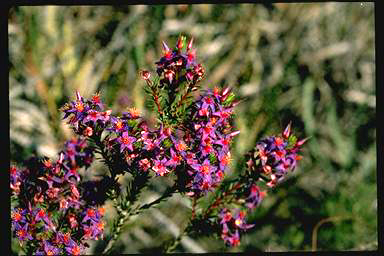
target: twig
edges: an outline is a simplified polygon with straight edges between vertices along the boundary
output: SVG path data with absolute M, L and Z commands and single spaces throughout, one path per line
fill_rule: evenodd
M 197 200 L 196 197 L 193 197 L 192 204 L 192 214 L 191 219 L 193 220 L 195 217 L 195 209 Z
M 114 228 L 113 235 L 108 242 L 108 243 L 103 252 L 103 254 L 109 254 L 118 237 L 124 224 L 128 221 L 131 216 L 139 214 L 139 213 L 145 209 L 147 209 L 154 205 L 159 203 L 166 198 L 172 196 L 172 195 L 177 189 L 175 184 L 174 186 L 167 189 L 162 196 L 155 200 L 138 208 L 136 211 L 128 210 L 121 209 L 120 205 L 118 205 L 116 200 L 114 200 L 117 209 L 119 214 L 118 220 L 115 222 L 116 228 Z M 132 201 L 131 204 L 133 203 Z
M 163 114 L 163 110 L 162 112 L 161 107 L 159 102 L 159 98 L 156 89 L 155 91 L 155 86 L 152 86 L 152 82 L 150 80 L 146 80 L 147 82 L 147 84 L 152 91 L 152 95 L 154 99 L 154 101 L 157 107 L 159 115 L 160 115 L 161 118 Z
M 332 216 L 334 217 L 330 217 L 320 220 L 315 226 L 312 233 L 312 251 L 316 251 L 317 249 L 317 235 L 319 227 L 323 224 L 327 222 L 332 222 L 344 220 L 354 218 L 351 216 Z
M 209 213 L 219 205 L 221 205 L 220 204 L 224 198 L 226 196 L 230 194 L 234 191 L 241 187 L 241 183 L 238 183 L 234 185 L 230 190 L 223 193 L 216 199 L 212 205 L 208 208 L 203 217 L 204 219 L 208 217 Z
M 142 210 L 147 209 L 154 205 L 159 203 L 166 198 L 172 196 L 177 190 L 176 186 L 175 185 L 171 187 L 170 187 L 164 192 L 162 196 L 161 196 L 157 199 L 149 203 L 145 204 L 141 206 L 134 212 L 130 215 L 135 215 L 139 214 Z

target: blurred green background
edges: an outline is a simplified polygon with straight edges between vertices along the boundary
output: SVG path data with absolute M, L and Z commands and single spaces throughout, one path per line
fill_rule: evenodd
M 148 69 L 155 75 L 155 63 L 161 55 L 161 40 L 174 45 L 180 32 L 188 37 L 193 36 L 198 59 L 206 68 L 206 77 L 202 84 L 203 88 L 217 86 L 232 86 L 237 95 L 245 100 L 237 109 L 236 126 L 241 132 L 233 144 L 233 170 L 241 170 L 241 156 L 253 147 L 258 139 L 280 132 L 292 119 L 295 133 L 302 138 L 311 136 L 303 151 L 303 159 L 296 170 L 275 190 L 271 191 L 258 209 L 248 219 L 257 225 L 248 234 L 243 236 L 239 248 L 226 248 L 221 240 L 214 237 L 186 237 L 175 250 L 181 252 L 351 250 L 377 250 L 376 125 L 374 3 L 332 3 L 286 4 L 279 3 L 268 5 L 255 4 L 217 5 L 200 4 L 191 5 L 73 6 L 43 6 L 15 7 L 9 10 L 8 22 L 10 72 L 9 81 L 11 162 L 19 163 L 33 154 L 55 157 L 65 141 L 73 135 L 62 119 L 58 108 L 68 101 L 74 99 L 76 89 L 86 98 L 99 90 L 105 103 L 117 113 L 134 106 L 150 117 L 152 111 L 146 108 L 142 81 L 137 73 L 142 69 Z M 116 252 L 133 253 L 152 251 L 181 231 L 190 214 L 190 201 L 180 196 L 173 196 L 168 202 L 131 219 L 117 244 Z M 166 179 L 155 181 L 143 195 L 143 201 L 158 197 L 165 188 Z M 103 172 L 103 167 L 96 162 L 88 176 Z M 93 242 L 87 252 L 92 253 L 102 246 L 102 242 Z M 107 219 L 113 218 L 114 210 L 107 203 Z M 13 241 L 13 252 L 18 254 L 19 246 Z

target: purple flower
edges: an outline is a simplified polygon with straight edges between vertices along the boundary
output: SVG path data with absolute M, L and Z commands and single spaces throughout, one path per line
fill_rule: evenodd
M 164 157 L 162 160 L 155 159 L 154 162 L 154 164 L 152 168 L 158 176 L 163 176 L 169 172 L 169 171 L 166 167 L 168 160 L 168 159 Z
M 86 117 L 84 118 L 83 122 L 84 124 L 88 122 L 92 122 L 95 126 L 98 120 L 103 120 L 104 118 L 100 113 L 100 112 L 93 110 L 89 110 Z
M 65 249 L 69 254 L 74 255 L 80 255 L 83 250 L 83 247 L 78 245 L 76 242 L 71 239 L 70 238 L 70 242 L 69 240 L 68 246 L 65 247 Z
M 102 217 L 97 209 L 92 208 L 88 208 L 85 212 L 85 216 L 82 221 L 83 222 L 87 222 L 85 221 L 91 220 L 91 222 L 95 222 L 96 223 L 100 221 L 101 217 Z
M 133 144 L 136 140 L 136 138 L 128 135 L 128 132 L 123 132 L 123 134 L 119 137 L 117 139 L 120 144 L 120 151 L 123 152 L 125 148 L 127 148 L 131 151 L 133 151 Z
M 27 211 L 26 209 L 16 208 L 11 212 L 12 226 L 12 230 L 13 230 L 21 225 L 21 224 L 26 222 L 26 217 Z
M 69 178 L 71 177 L 75 177 L 77 182 L 81 181 L 80 180 L 80 177 L 77 170 L 78 169 L 77 166 L 70 168 L 66 165 L 64 165 L 64 166 L 67 171 L 67 172 L 64 177 L 65 181 L 66 179 L 67 181 L 72 183 L 73 181 Z
M 265 192 L 261 192 L 259 187 L 257 185 L 253 184 L 252 184 L 250 188 L 250 193 L 248 197 L 246 199 L 246 206 L 250 209 L 252 209 L 259 205 L 265 194 Z
M 216 130 L 213 124 L 214 123 L 209 122 L 206 124 L 201 126 L 201 127 L 198 132 L 202 134 L 202 138 L 200 139 L 205 140 L 208 136 L 211 137 L 212 139 L 216 138 L 216 136 L 215 132 Z
M 181 163 L 182 157 L 178 154 L 171 148 L 170 150 L 171 156 L 171 158 L 167 161 L 166 165 L 168 166 L 175 167 Z
M 111 115 L 110 119 L 112 127 L 106 129 L 115 132 L 118 134 L 120 134 L 128 130 L 129 129 L 128 125 L 126 121 L 116 117 L 112 116 Z
M 102 111 L 104 109 L 104 105 L 101 100 L 99 91 L 98 93 L 97 93 L 93 96 L 92 97 L 91 101 L 94 106 L 97 106 L 100 111 Z
M 232 219 L 233 218 L 231 212 L 227 209 L 225 208 L 221 210 L 219 214 L 219 218 L 221 219 L 220 224 L 224 224 L 230 222 Z
M 90 226 L 84 225 L 83 224 L 84 235 L 84 239 L 89 239 L 98 240 L 98 238 L 103 236 L 104 224 L 101 220 L 100 222 L 94 223 L 93 222 Z
M 201 109 L 206 109 L 210 108 L 213 114 L 214 111 L 215 113 L 215 102 L 213 98 L 207 95 L 205 96 L 203 96 L 200 103 L 198 104 L 201 104 Z
M 235 221 L 234 222 L 237 227 L 243 230 L 245 230 L 253 227 L 255 225 L 253 224 L 246 224 L 245 219 L 245 215 L 247 214 L 243 211 L 239 210 L 237 210 L 235 215 L 234 218 Z
M 53 176 L 49 174 L 44 175 L 46 176 L 40 177 L 39 178 L 39 179 L 47 182 L 49 188 L 53 188 L 52 187 L 54 183 L 54 182 L 60 184 L 64 181 L 62 179 L 57 177 L 58 176 Z
M 16 229 L 16 234 L 17 238 L 21 241 L 25 241 L 26 239 L 31 240 L 33 240 L 33 238 L 29 232 L 28 229 L 29 224 L 27 222 L 23 227 L 19 226 L 21 228 Z
M 219 109 L 218 111 L 212 113 L 213 116 L 216 116 L 220 118 L 218 122 L 219 123 L 223 122 L 223 121 L 228 119 L 231 116 L 232 112 L 232 108 L 226 108 L 220 105 L 218 105 Z
M 210 163 L 209 159 L 207 157 L 202 164 L 192 164 L 191 167 L 196 170 L 200 173 L 205 175 L 209 175 L 213 172 L 216 171 L 217 167 L 212 166 Z
M 218 154 L 219 166 L 220 170 L 224 171 L 229 165 L 231 160 L 231 155 L 229 151 L 228 150 L 225 154 L 224 152 L 226 151 L 220 151 Z
M 232 235 L 227 237 L 225 240 L 230 246 L 238 246 L 240 243 L 240 239 L 238 229 L 237 231 L 236 229 L 235 234 Z
M 43 241 L 43 245 L 44 251 L 46 254 L 47 255 L 59 255 L 61 253 L 61 249 L 58 249 L 60 248 L 54 246 L 47 241 Z
M 68 246 L 70 242 L 71 238 L 71 237 L 70 233 L 65 233 L 65 234 L 59 231 L 58 233 L 57 231 L 56 239 L 59 243 L 63 243 L 63 244 Z
M 90 107 L 84 102 L 83 97 L 80 96 L 79 92 L 76 92 L 76 94 L 77 100 L 65 105 L 61 110 L 65 113 L 63 119 L 66 119 L 70 114 L 74 114 L 74 118 L 70 120 L 72 124 L 83 120 L 85 117 Z
M 229 151 L 229 147 L 231 142 L 231 136 L 227 135 L 228 136 L 224 136 L 220 138 L 219 139 L 214 141 L 214 145 L 215 144 L 222 146 L 222 150 L 227 151 Z
M 197 164 L 198 162 L 198 160 L 196 158 L 195 153 L 189 152 L 185 154 L 185 158 L 187 162 L 187 164 L 192 166 L 193 164 Z

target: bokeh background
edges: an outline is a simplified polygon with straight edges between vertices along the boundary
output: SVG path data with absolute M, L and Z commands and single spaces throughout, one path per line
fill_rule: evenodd
M 279 132 L 292 120 L 295 133 L 302 138 L 311 137 L 303 150 L 303 159 L 296 170 L 275 190 L 271 191 L 258 209 L 248 219 L 257 225 L 242 238 L 241 245 L 235 248 L 226 248 L 221 240 L 213 237 L 186 237 L 175 250 L 181 252 L 351 250 L 376 250 L 377 245 L 376 124 L 374 3 L 329 3 L 287 4 L 279 3 L 267 5 L 258 4 L 192 5 L 73 6 L 27 6 L 10 8 L 8 19 L 9 51 L 9 85 L 11 161 L 18 164 L 31 155 L 55 157 L 65 141 L 73 136 L 58 110 L 64 103 L 75 98 L 75 89 L 87 98 L 99 90 L 104 101 L 116 114 L 133 105 L 150 118 L 152 111 L 145 106 L 144 84 L 137 73 L 143 68 L 155 72 L 154 62 L 161 56 L 161 40 L 174 45 L 180 32 L 188 37 L 193 36 L 198 58 L 206 70 L 206 77 L 202 84 L 203 88 L 218 86 L 232 86 L 237 95 L 245 101 L 237 107 L 236 126 L 241 132 L 233 144 L 233 173 L 243 168 L 241 156 L 252 148 L 259 139 Z M 190 213 L 190 201 L 180 196 L 173 196 L 170 200 L 128 222 L 114 252 L 135 253 L 156 251 L 162 243 L 177 235 L 186 223 Z M 152 184 L 141 197 L 144 202 L 160 195 L 168 181 L 159 179 Z M 102 165 L 95 163 L 88 176 L 104 172 Z M 88 252 L 93 253 L 103 246 L 103 241 L 92 243 Z M 107 204 L 107 219 L 113 219 L 114 210 Z M 12 250 L 16 255 L 21 250 L 14 240 Z M 121 177 L 122 183 L 130 177 Z

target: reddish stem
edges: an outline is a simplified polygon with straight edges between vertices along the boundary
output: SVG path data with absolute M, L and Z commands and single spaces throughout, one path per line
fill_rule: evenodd
M 192 207 L 192 215 L 191 219 L 193 220 L 195 217 L 195 213 L 196 201 L 197 201 L 195 196 L 194 198 L 193 196 Z
M 230 195 L 231 193 L 239 188 L 240 188 L 241 184 L 242 183 L 238 183 L 234 185 L 229 191 L 225 192 L 215 200 L 213 204 L 209 207 L 204 215 L 204 219 L 207 218 L 208 214 L 214 209 L 220 205 L 225 196 Z
M 150 80 L 146 80 L 149 87 L 151 88 L 153 97 L 159 113 L 161 116 L 163 113 L 161 109 L 160 104 L 158 100 L 158 96 L 156 91 L 154 87 L 153 85 L 152 87 L 152 82 Z

